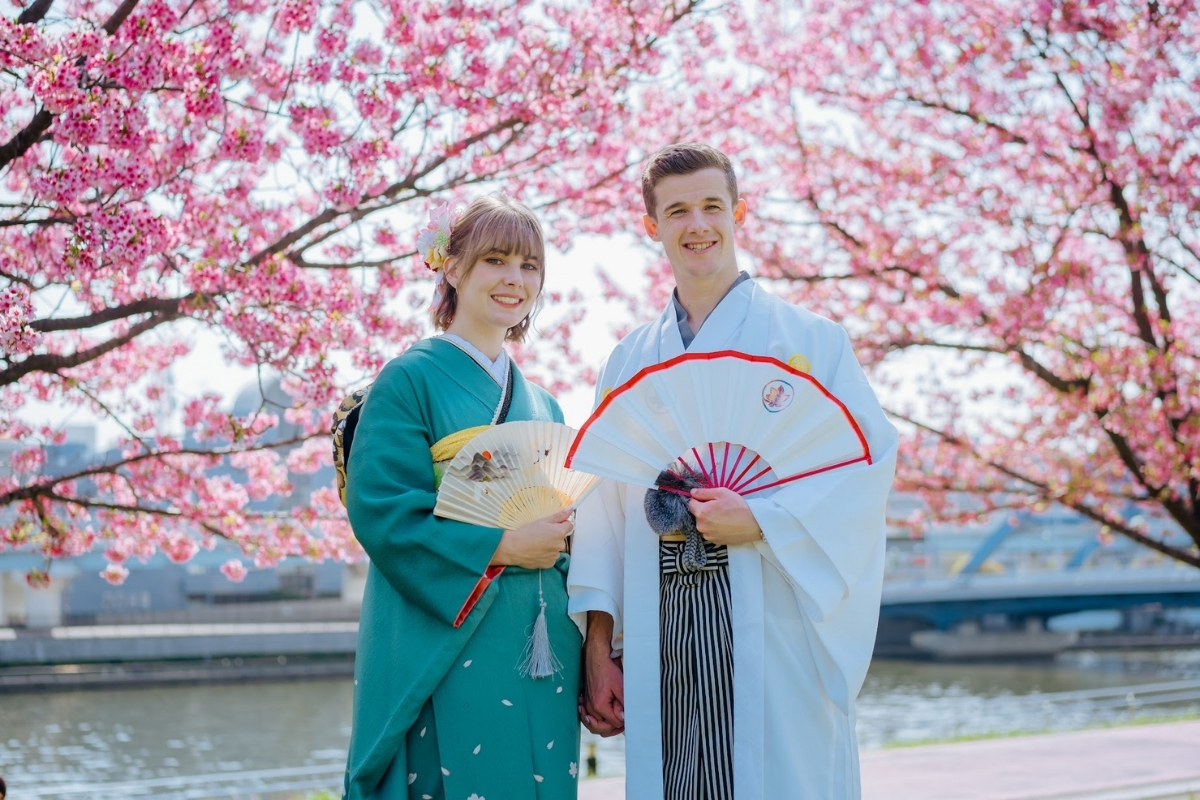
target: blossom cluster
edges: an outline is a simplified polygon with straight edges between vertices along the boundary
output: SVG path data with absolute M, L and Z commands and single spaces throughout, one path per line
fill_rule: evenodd
M 423 308 L 432 280 L 413 258 L 416 235 L 430 201 L 497 189 L 569 219 L 586 188 L 618 177 L 637 158 L 634 137 L 622 135 L 624 112 L 638 87 L 660 73 L 665 47 L 684 47 L 693 35 L 692 3 L 616 2 L 534 5 L 518 0 L 446 4 L 423 0 L 149 0 L 110 7 L 85 0 L 59 0 L 51 14 L 35 3 L 18 19 L 0 19 L 0 171 L 7 199 L 0 222 L 0 435 L 21 443 L 9 470 L 0 475 L 0 548 L 30 548 L 52 559 L 102 547 L 110 563 L 102 575 L 114 583 L 125 579 L 129 561 L 160 553 L 184 562 L 222 538 L 239 543 L 245 555 L 222 568 L 231 579 L 289 556 L 346 559 L 362 557 L 331 487 L 293 498 L 295 477 L 326 466 L 328 417 L 348 389 L 368 382 L 387 360 L 429 331 Z M 237 416 L 226 391 L 173 398 L 168 371 L 193 350 L 197 331 L 221 341 L 228 364 L 282 377 L 288 401 Z M 78 411 L 124 432 L 105 461 L 65 475 L 47 466 L 46 455 Z M 561 387 L 589 376 L 560 325 L 546 342 L 520 354 L 529 373 Z M 38 429 L 25 419 L 32 404 L 55 411 L 56 423 Z

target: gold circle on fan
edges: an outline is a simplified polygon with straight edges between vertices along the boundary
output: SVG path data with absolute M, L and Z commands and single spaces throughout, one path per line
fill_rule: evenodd
M 570 505 L 572 501 L 570 496 L 550 486 L 534 486 L 519 490 L 504 502 L 498 516 L 498 527 L 511 530 L 561 511 Z

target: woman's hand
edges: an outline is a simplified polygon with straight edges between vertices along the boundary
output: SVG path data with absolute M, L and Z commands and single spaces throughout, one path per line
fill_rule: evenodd
M 491 565 L 511 565 L 531 569 L 542 569 L 552 567 L 565 547 L 565 538 L 574 528 L 570 518 L 574 510 L 569 508 L 558 513 L 533 522 L 514 530 L 506 530 L 491 560 Z

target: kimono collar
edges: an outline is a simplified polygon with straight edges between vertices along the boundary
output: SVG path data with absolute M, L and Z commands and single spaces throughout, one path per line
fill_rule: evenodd
M 498 358 L 494 361 L 490 360 L 482 351 L 461 336 L 449 333 L 445 333 L 440 337 L 457 346 L 471 357 L 488 372 L 502 389 L 506 386 L 509 374 L 508 355 L 502 347 Z
M 704 324 L 689 346 L 685 348 L 676 316 L 673 300 L 663 312 L 646 337 L 640 361 L 642 366 L 658 363 L 681 355 L 685 352 L 710 352 L 722 349 L 732 349 L 745 350 L 743 343 L 749 308 L 758 290 L 754 281 L 748 280 L 737 283 L 707 317 Z M 756 333 L 759 326 L 752 325 Z M 753 320 L 757 323 L 766 320 Z
M 504 392 L 504 384 L 499 383 L 489 367 L 484 365 L 491 362 L 485 358 L 483 363 L 461 346 L 444 336 L 436 336 L 426 340 L 433 344 L 436 355 L 433 359 L 433 365 L 489 410 L 493 409 Z M 523 382 L 513 360 L 506 358 L 507 369 L 506 380 L 513 380 L 514 397 L 523 390 Z
M 687 321 L 688 314 L 678 299 L 678 288 L 672 291 L 672 302 L 682 342 L 685 349 L 689 348 L 697 335 L 691 328 Z M 739 285 L 744 282 L 750 280 L 750 276 L 744 271 L 740 271 L 738 276 L 718 302 L 717 306 Z M 712 311 L 708 316 L 712 317 Z

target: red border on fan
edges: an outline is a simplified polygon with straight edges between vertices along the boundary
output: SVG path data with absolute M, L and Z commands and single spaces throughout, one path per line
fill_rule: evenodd
M 749 490 L 747 494 L 770 488 L 806 477 L 864 461 L 868 464 L 873 463 L 868 443 L 858 424 L 843 403 L 812 376 L 772 357 L 753 355 L 730 350 L 685 354 L 642 369 L 625 383 L 608 393 L 580 428 L 568 451 L 564 464 L 565 468 L 573 468 L 572 463 L 578 447 L 592 422 L 600 416 L 608 406 L 620 396 L 635 386 L 645 377 L 686 361 L 710 361 L 729 358 L 756 363 L 770 364 L 780 368 L 794 376 L 807 381 L 840 409 L 861 443 L 864 455 L 854 459 L 792 476 Z

